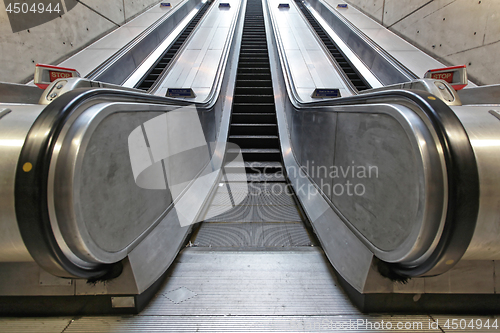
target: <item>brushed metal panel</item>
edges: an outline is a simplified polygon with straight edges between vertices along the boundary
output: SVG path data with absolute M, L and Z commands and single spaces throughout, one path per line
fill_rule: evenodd
M 57 278 L 44 271 L 34 262 L 16 262 L 10 263 L 0 263 L 0 292 L 2 296 L 31 296 L 35 295 L 40 296 L 73 296 L 75 293 L 75 285 L 74 280 L 68 279 Z
M 411 233 L 413 221 L 417 220 L 421 198 L 424 193 L 423 185 L 424 181 L 416 165 L 422 163 L 414 157 L 419 155 L 414 149 L 406 133 L 396 120 L 388 116 L 377 114 L 369 115 L 350 113 L 340 113 L 338 117 L 336 150 L 334 166 L 340 169 L 337 176 L 333 178 L 333 187 L 331 192 L 332 200 L 346 218 L 368 239 L 376 246 L 385 251 L 390 251 L 395 249 L 403 243 Z M 348 181 L 353 184 L 349 195 Z M 360 187 L 365 193 L 355 190 Z
M 500 232 L 500 175 L 498 171 L 498 166 L 500 163 L 500 121 L 488 111 L 493 110 L 500 110 L 498 107 L 486 106 L 453 106 L 452 108 L 459 118 L 468 134 L 476 159 L 479 174 L 480 188 L 479 209 L 476 226 L 472 240 L 463 258 L 467 260 L 500 260 L 500 242 L 498 236 Z
M 12 110 L 0 119 L 0 154 L 2 157 L 0 161 L 0 258 L 0 262 L 11 262 L 20 261 L 24 262 L 33 260 L 25 246 L 18 227 L 15 209 L 14 193 L 15 187 L 15 177 L 18 166 L 19 157 L 26 137 L 33 123 L 45 106 L 41 105 L 0 104 L 0 109 L 7 109 Z
M 307 134 L 302 136 L 301 144 L 305 147 L 315 147 L 315 149 L 302 149 L 302 156 L 300 160 L 302 165 L 318 186 L 325 189 L 325 193 L 330 192 L 326 189 L 332 186 L 333 179 L 329 177 L 332 166 L 334 162 L 336 130 L 337 126 L 337 114 L 329 114 L 311 111 L 303 119 L 303 127 Z
M 133 130 L 147 121 L 161 114 L 160 113 L 138 112 L 136 113 L 115 113 L 105 118 L 95 130 L 85 151 L 80 152 L 84 155 L 81 168 L 81 184 L 76 184 L 79 200 L 77 204 L 80 209 L 81 218 L 85 222 L 91 237 L 102 249 L 112 252 L 119 251 L 128 245 L 150 226 L 151 222 L 157 218 L 173 200 L 168 190 L 149 190 L 141 188 L 135 184 L 129 156 L 128 137 Z

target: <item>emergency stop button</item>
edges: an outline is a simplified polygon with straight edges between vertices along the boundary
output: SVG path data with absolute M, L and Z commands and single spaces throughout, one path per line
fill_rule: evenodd
M 446 81 L 448 83 L 456 90 L 460 90 L 467 86 L 468 82 L 466 67 L 466 65 L 459 66 L 455 66 L 430 70 L 425 73 L 424 78 L 429 78 Z
M 50 84 L 50 83 L 60 79 L 75 77 L 80 77 L 80 75 L 76 69 L 67 68 L 61 67 L 42 64 L 37 64 L 36 66 L 34 80 L 35 85 L 42 89 L 46 89 Z

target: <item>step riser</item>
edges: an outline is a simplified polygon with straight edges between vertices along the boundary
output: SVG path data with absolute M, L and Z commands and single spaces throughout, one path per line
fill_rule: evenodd
M 256 95 L 256 97 L 259 97 L 263 95 L 273 95 L 273 89 L 268 87 L 237 87 L 235 90 L 235 95 Z
M 261 87 L 266 88 L 270 87 L 272 83 L 271 82 L 270 80 L 263 80 L 251 79 L 249 80 L 237 79 L 236 84 L 236 88 L 255 87 Z
M 275 108 L 274 104 L 270 103 L 271 104 L 252 104 L 248 103 L 250 104 L 234 104 L 233 107 L 233 113 L 275 113 Z
M 243 126 L 231 126 L 230 131 L 230 135 L 278 135 L 277 127 L 275 126 L 253 126 L 249 127 Z
M 239 95 L 235 95 L 234 98 L 234 103 L 274 103 L 274 96 L 270 95 L 258 95 L 254 96 L 244 95 L 237 96 Z
M 235 111 L 233 109 L 232 121 L 235 123 L 249 123 L 253 124 L 257 123 L 270 124 L 276 124 L 276 116 L 274 115 L 264 115 L 266 116 L 258 115 L 249 115 L 249 116 L 242 114 L 234 114 Z
M 248 152 L 243 152 L 242 155 L 244 162 L 281 162 L 281 158 L 280 153 L 270 153 Z M 226 151 L 226 160 L 233 160 L 238 156 L 231 153 L 227 153 Z
M 277 139 L 259 139 L 253 138 L 245 139 L 233 138 L 229 138 L 229 142 L 233 143 L 237 145 L 241 148 L 243 149 L 260 148 L 279 149 L 280 145 L 279 144 L 279 140 Z

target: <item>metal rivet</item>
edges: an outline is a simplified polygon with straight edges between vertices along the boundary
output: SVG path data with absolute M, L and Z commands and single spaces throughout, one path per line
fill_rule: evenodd
M 57 93 L 53 93 L 49 96 L 52 98 L 56 98 L 57 97 Z
M 59 85 L 58 84 L 56 88 L 59 89 L 63 88 L 63 86 L 64 85 L 60 84 Z

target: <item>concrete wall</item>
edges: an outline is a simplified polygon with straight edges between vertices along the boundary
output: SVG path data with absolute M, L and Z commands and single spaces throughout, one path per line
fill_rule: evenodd
M 67 58 L 107 33 L 117 28 L 153 5 L 160 2 L 159 0 L 66 0 L 61 3 L 65 10 L 60 13 L 61 15 L 47 22 L 19 32 L 13 32 L 6 10 L 7 0 L 3 0 L 0 4 L 0 81 L 23 83 L 30 81 L 34 75 L 35 63 L 56 64 Z M 32 2 L 34 0 L 18 0 L 17 2 Z M 25 20 L 31 20 L 29 16 L 26 16 Z M 29 22 L 24 22 L 29 26 Z
M 450 65 L 467 65 L 469 77 L 472 81 L 478 84 L 500 84 L 500 63 L 497 59 L 500 52 L 500 0 L 494 0 L 346 0 L 348 2 L 425 52 Z

